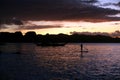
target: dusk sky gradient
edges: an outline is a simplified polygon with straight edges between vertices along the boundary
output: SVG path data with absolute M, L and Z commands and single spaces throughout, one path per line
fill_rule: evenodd
M 47 34 L 45 33 L 56 34 L 61 33 L 70 34 L 70 32 L 105 32 L 109 33 L 117 31 L 120 31 L 120 0 L 0 0 L 0 24 L 0 32 L 4 32 L 7 31 L 9 32 L 22 31 L 23 34 L 28 31 L 34 31 L 38 34 Z

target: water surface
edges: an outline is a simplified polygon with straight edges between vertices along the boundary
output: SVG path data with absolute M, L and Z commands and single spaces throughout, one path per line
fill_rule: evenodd
M 90 51 L 87 53 L 82 53 L 82 55 L 81 56 L 80 48 L 80 44 L 68 44 L 64 46 L 52 47 L 44 47 L 36 46 L 35 44 L 31 43 L 8 43 L 5 45 L 0 45 L 0 52 L 1 50 L 0 59 L 0 75 L 3 80 L 119 80 L 120 78 L 120 44 L 118 43 L 96 43 L 98 44 L 92 43 L 84 44 L 85 48 L 86 48 Z M 16 54 L 16 52 L 18 52 L 21 54 Z

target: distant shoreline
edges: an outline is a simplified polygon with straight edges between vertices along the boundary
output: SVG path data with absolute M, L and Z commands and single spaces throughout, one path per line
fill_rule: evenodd
M 28 32 L 24 35 L 20 32 L 11 33 L 7 32 L 0 32 L 0 43 L 7 43 L 5 42 L 12 43 L 120 43 L 120 38 L 118 37 L 114 38 L 109 36 L 99 35 L 86 35 L 76 34 L 68 35 L 64 34 L 50 35 L 51 34 L 41 35 L 37 34 L 34 32 Z

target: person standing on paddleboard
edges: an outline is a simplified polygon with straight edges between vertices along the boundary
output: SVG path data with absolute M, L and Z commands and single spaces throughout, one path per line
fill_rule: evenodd
M 81 51 L 83 51 L 83 44 L 79 45 L 81 46 Z

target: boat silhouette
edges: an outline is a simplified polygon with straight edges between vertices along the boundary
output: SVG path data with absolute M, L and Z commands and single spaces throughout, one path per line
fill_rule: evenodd
M 43 47 L 48 46 L 63 46 L 67 44 L 65 43 L 38 43 L 35 45 L 40 46 L 45 46 Z

